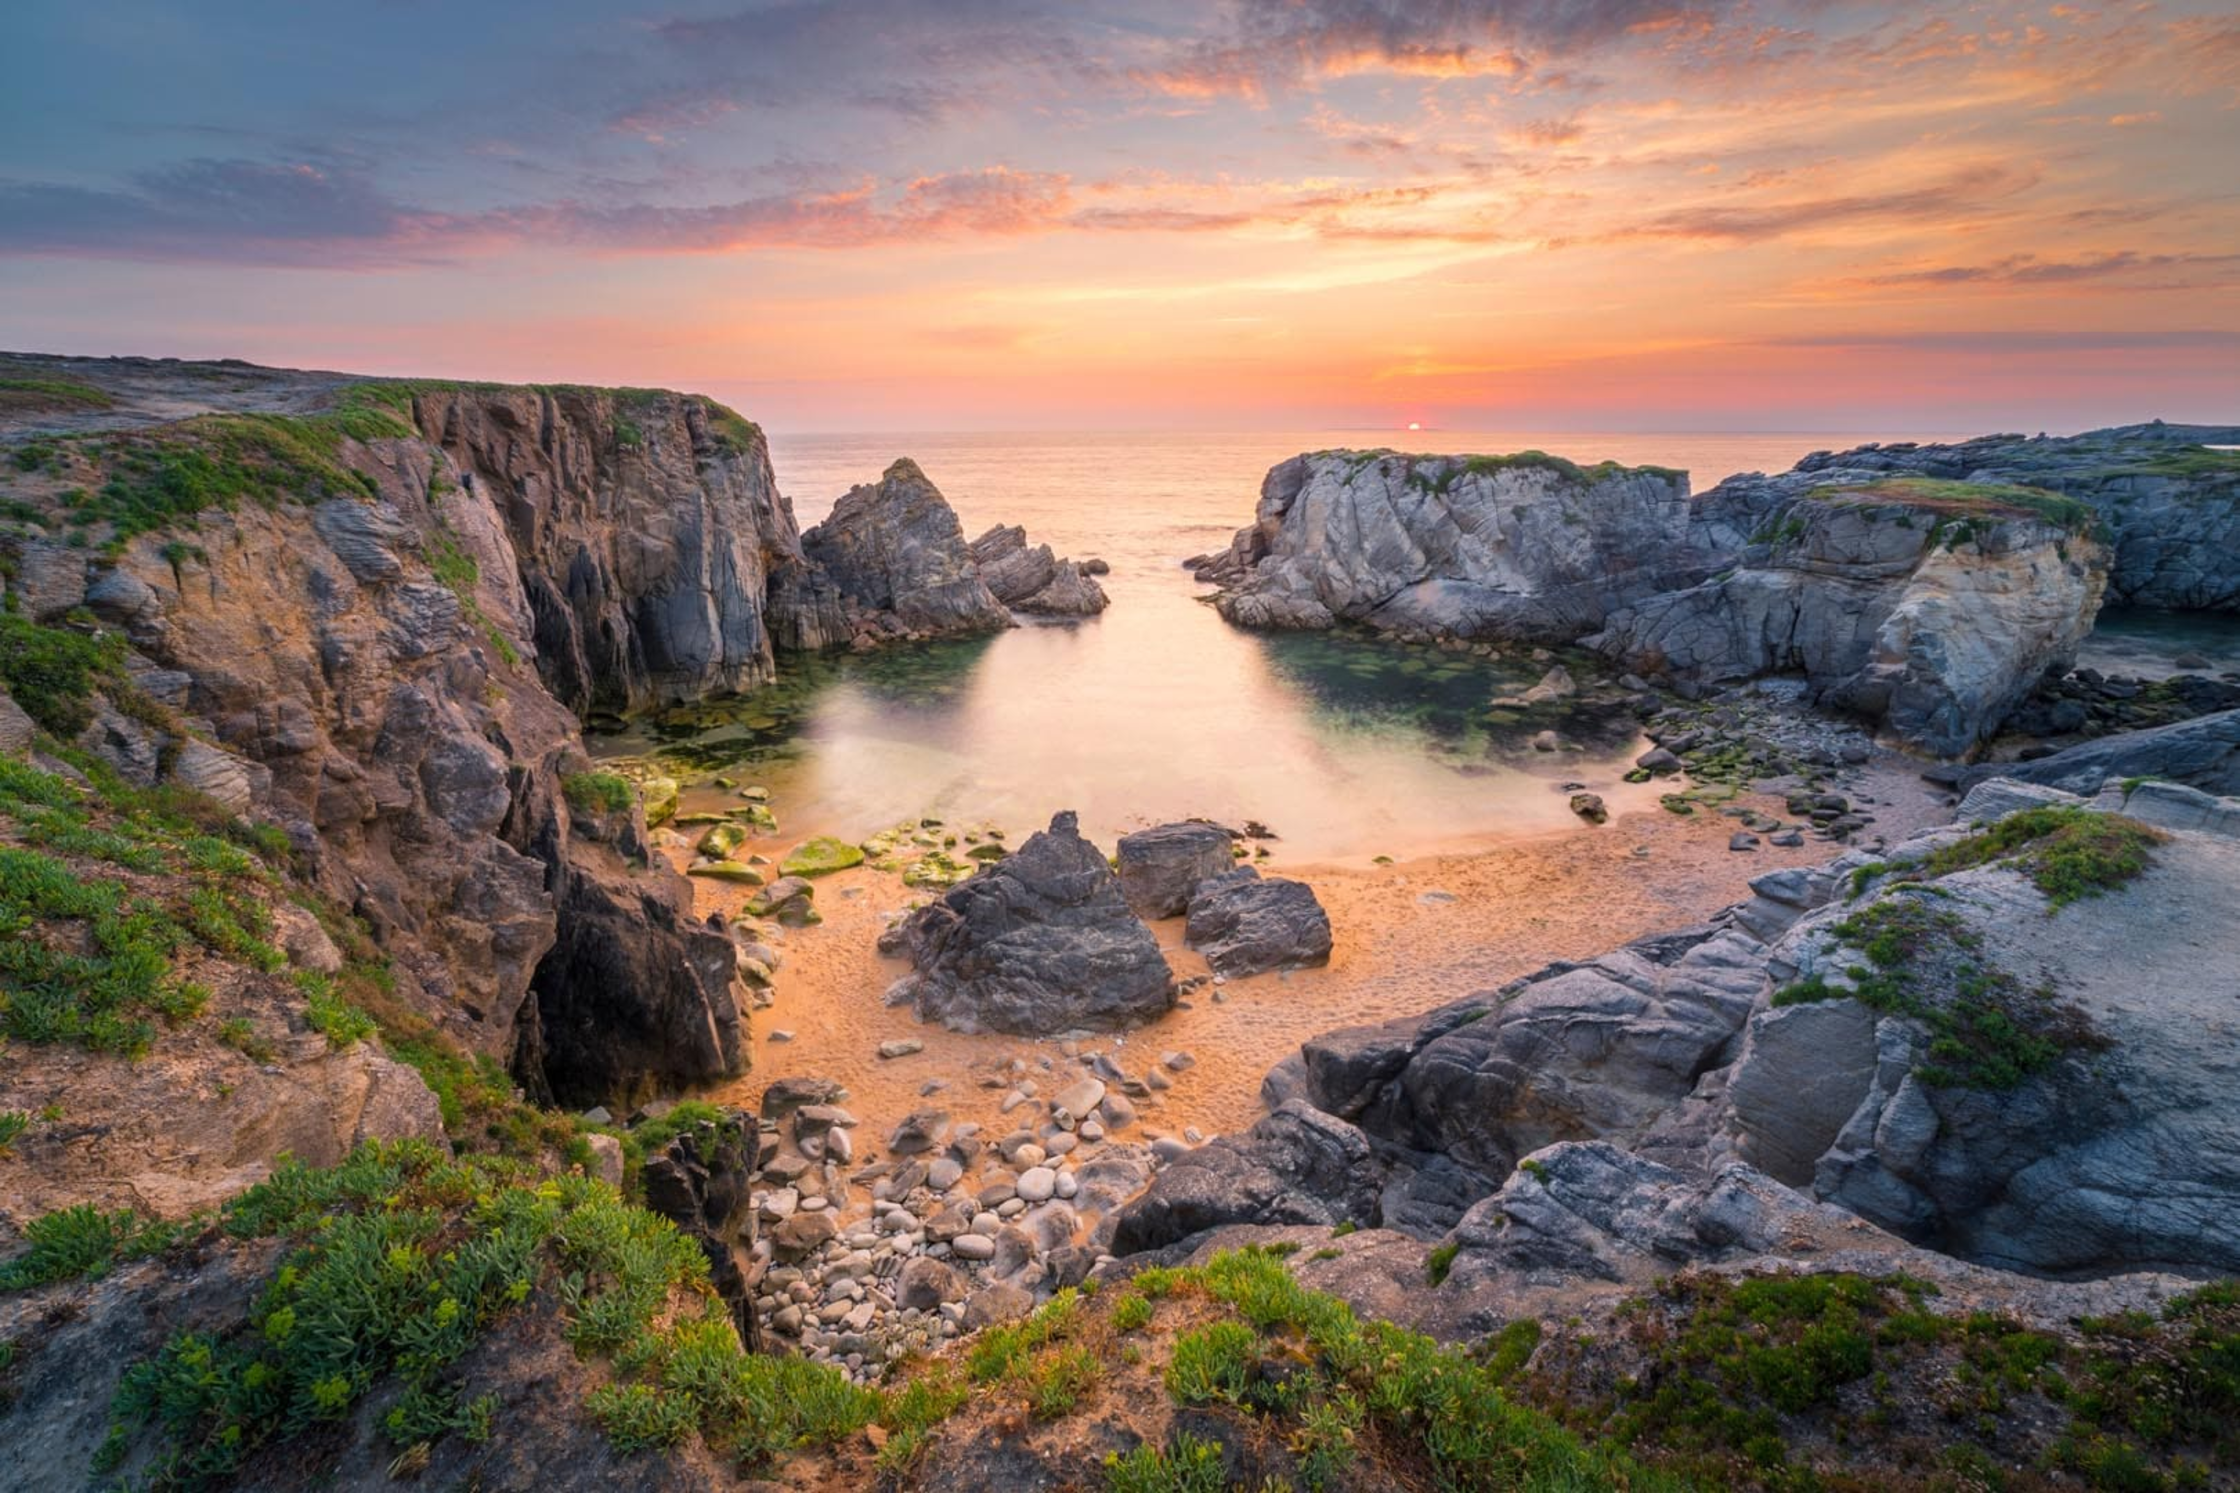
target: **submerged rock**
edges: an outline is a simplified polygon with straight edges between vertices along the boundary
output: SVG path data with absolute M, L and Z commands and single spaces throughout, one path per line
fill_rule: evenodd
M 1118 881 L 1102 854 L 1078 833 L 1076 814 L 1063 811 L 1008 858 L 995 863 L 909 916 L 897 940 L 915 968 L 889 994 L 890 1003 L 910 1003 L 920 1017 L 961 1030 L 1043 1035 L 1077 1029 L 1112 1029 L 1147 1021 L 1173 1005 L 1172 974 L 1151 932 L 1128 907 Z
M 779 864 L 782 875 L 808 878 L 828 874 L 861 865 L 866 858 L 863 850 L 857 845 L 828 836 L 819 836 L 803 843 L 787 854 Z

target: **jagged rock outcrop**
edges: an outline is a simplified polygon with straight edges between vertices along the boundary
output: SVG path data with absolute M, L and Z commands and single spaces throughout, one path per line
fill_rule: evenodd
M 979 574 L 955 514 L 936 486 L 906 457 L 891 464 L 877 483 L 854 486 L 835 506 L 830 516 L 801 537 L 806 558 L 827 576 L 843 600 L 853 636 L 953 636 L 995 631 L 1010 625 L 1009 614 Z
M 756 1133 L 751 1115 L 735 1114 L 720 1122 L 703 1122 L 680 1133 L 644 1163 L 641 1184 L 647 1208 L 669 1219 L 702 1249 L 709 1262 L 709 1281 L 728 1308 L 741 1344 L 751 1352 L 761 1346 L 753 1290 L 760 1269 L 754 1257 L 755 1209 L 748 1186 L 756 1160 Z
M 71 594 L 130 643 L 127 669 L 156 710 L 97 710 L 81 741 L 136 782 L 181 781 L 287 830 L 316 886 L 360 917 L 392 961 L 404 1001 L 463 1046 L 507 1060 L 532 1093 L 578 1103 L 628 1103 L 664 1087 L 736 1074 L 745 1060 L 728 939 L 692 917 L 690 887 L 647 851 L 640 815 L 587 816 L 565 802 L 563 780 L 586 767 L 577 715 L 747 684 L 767 675 L 769 643 L 759 610 L 763 559 L 785 548 L 791 517 L 768 505 L 760 438 L 728 412 L 686 396 L 377 385 L 349 418 L 307 427 L 335 456 L 308 464 L 290 426 L 225 422 L 150 426 L 67 452 L 28 489 L 131 480 L 218 443 L 275 482 L 274 499 L 193 514 L 192 542 L 145 532 L 112 555 L 21 540 L 42 595 L 35 617 Z
M 1214 1228 L 1233 1223 L 1376 1224 L 1380 1219 L 1380 1197 L 1385 1175 L 1369 1140 L 1357 1127 L 1295 1099 L 1282 1105 L 1239 1137 L 1222 1137 L 1184 1153 L 1157 1174 L 1149 1189 L 1117 1212 L 1109 1248 L 1118 1256 L 1165 1248 Z
M 1999 488 L 1954 489 L 1825 471 L 1808 487 L 1791 477 L 1724 484 L 1750 488 L 1741 500 L 1715 489 L 1699 506 L 1712 513 L 1740 500 L 1757 527 L 1741 546 L 1739 565 L 1697 586 L 1648 598 L 1616 612 L 1588 644 L 1634 672 L 1717 686 L 1772 673 L 1803 673 L 1821 704 L 1868 718 L 1908 745 L 1945 757 L 1967 754 L 1987 738 L 2048 671 L 2067 668 L 2100 607 L 2108 555 L 2083 507 L 2055 506 L 2027 493 Z
M 1277 969 L 1327 963 L 1333 943 L 1330 921 L 1307 883 L 1284 878 L 1264 878 L 1252 866 L 1240 866 L 1198 883 L 1189 897 L 1185 937 L 1188 944 L 1204 956 L 1216 975 L 1239 977 Z
M 919 1016 L 959 1030 L 1048 1035 L 1075 1029 L 1114 1029 L 1150 1020 L 1173 1005 L 1173 977 L 1154 935 L 1129 908 L 1118 879 L 1098 849 L 1079 834 L 1075 814 L 1062 811 L 1011 855 L 981 871 L 909 917 L 894 940 L 915 969 L 888 992 L 889 1004 L 910 1004 Z
M 1260 628 L 1326 628 L 1348 620 L 1412 634 L 1457 638 L 1492 636 L 1597 646 L 1628 669 L 1702 688 L 1780 672 L 1805 675 L 1820 702 L 1881 724 L 1897 741 L 1945 757 L 1974 752 L 2049 671 L 2068 667 L 2103 598 L 2144 606 L 2234 609 L 2240 595 L 2240 454 L 2211 450 L 2240 431 L 2155 424 L 2054 441 L 1993 436 L 1951 447 L 1894 446 L 1815 454 L 1780 476 L 1740 474 L 1689 502 L 1684 475 L 1606 465 L 1589 469 L 1537 453 L 1495 458 L 1320 451 L 1277 465 L 1264 481 L 1257 519 L 1224 553 L 1191 562 L 1230 621 Z
M 1117 846 L 1116 867 L 1123 893 L 1136 913 L 1147 920 L 1183 915 L 1198 884 L 1232 869 L 1234 838 L 1228 829 L 1202 821 L 1186 821 L 1156 826 L 1121 837 Z
M 767 611 L 771 575 L 801 562 L 795 519 L 776 484 L 761 431 L 707 399 L 646 391 L 413 386 L 409 416 L 422 437 L 445 452 L 446 468 L 431 480 L 458 483 L 466 497 L 447 514 L 457 546 L 485 567 L 501 563 L 517 583 L 498 587 L 492 619 L 530 644 L 547 689 L 579 717 L 685 702 L 749 689 L 773 677 L 773 623 Z M 332 512 L 333 526 L 364 524 L 367 511 L 348 506 Z M 369 536 L 367 555 L 377 558 L 381 545 Z
M 1485 1178 L 1504 1177 L 1520 1155 L 1559 1141 L 1604 1138 L 1636 1143 L 1729 1052 L 1765 985 L 1764 946 L 1740 927 L 1704 928 L 1639 941 L 1585 964 L 1562 963 L 1411 1022 L 1331 1033 L 1308 1044 L 1304 1054 L 1309 1097 L 1396 1143 L 1447 1156 Z
M 1227 553 L 1199 572 L 1225 587 L 1215 603 L 1228 620 L 1250 627 L 1315 629 L 1347 621 L 1463 637 L 1572 638 L 1595 629 L 1617 606 L 1700 580 L 1718 568 L 1718 558 L 1692 548 L 1687 478 L 1684 473 L 1607 464 L 1587 469 L 1533 452 L 1510 457 L 1405 456 L 1387 452 L 1326 451 L 1295 457 L 1269 470 L 1253 525 L 1239 532 Z
M 2234 820 L 2200 813 L 2210 832 L 2180 831 L 2153 849 L 2149 869 L 2101 898 L 2059 909 L 2014 865 L 1993 865 L 1939 877 L 1927 896 L 1898 881 L 1872 896 L 1812 913 L 1782 940 L 1773 962 L 1826 996 L 1769 1006 L 1754 1015 L 1727 1089 L 1740 1153 L 1775 1176 L 1921 1243 L 1987 1263 L 2056 1274 L 2140 1267 L 2240 1268 L 2240 1116 L 2230 1099 L 2240 1049 L 2221 1013 L 2240 974 L 2240 941 L 2216 912 L 2240 885 L 2240 842 L 2219 831 Z M 2046 1050 L 2008 1048 L 1988 1023 L 2021 1024 Z M 1865 955 L 1861 944 L 1902 937 L 1903 958 Z M 1968 817 L 1993 817 L 1995 783 L 1978 790 Z M 1867 1001 L 1843 993 L 1872 975 L 1887 992 Z M 1892 865 L 1920 860 L 1934 839 L 1892 853 Z M 2185 819 L 2176 801 L 2158 804 L 2156 818 Z M 2181 789 L 2198 811 L 2217 802 Z M 2024 796 L 2025 808 L 2049 801 L 2044 791 Z
M 2086 795 L 2096 794 L 2107 783 L 2151 777 L 2187 785 L 2221 795 L 2240 795 L 2240 710 L 2232 710 L 2156 728 L 2104 737 L 2027 762 L 2003 763 L 1975 770 L 1974 779 L 2003 778 L 2048 785 Z
M 1057 558 L 1047 544 L 1029 547 L 1023 527 L 998 525 L 970 543 L 972 561 L 993 594 L 1008 607 L 1029 614 L 1072 617 L 1096 615 L 1109 605 L 1109 597 L 1081 563 Z
M 1797 464 L 1799 474 L 1868 471 L 1961 481 L 2022 484 L 2063 494 L 2089 504 L 2107 529 L 2113 550 L 2108 595 L 2110 603 L 2173 610 L 2240 610 L 2240 452 L 2209 449 L 2240 445 L 2240 426 L 2201 426 L 2154 422 L 2087 432 L 2073 437 L 1990 435 L 1958 443 L 1874 445 L 1838 453 L 1814 453 Z
M 1481 1256 L 1488 1277 L 1522 1269 L 1608 1279 L 1750 1256 L 1800 1229 L 1831 1247 L 1828 1218 L 1999 1268 L 2066 1274 L 2240 1269 L 2240 1109 L 2230 1098 L 2240 1052 L 2222 1005 L 2240 979 L 2240 935 L 2219 912 L 2240 885 L 2240 803 L 2164 783 L 2108 786 L 2096 802 L 2000 779 L 1974 789 L 1956 826 L 1923 832 L 1893 848 L 1758 877 L 1754 897 L 1703 926 L 1641 941 L 1584 965 L 1567 963 L 1417 1018 L 1326 1034 L 1270 1074 L 1264 1090 L 1295 1130 L 1303 1107 L 1361 1137 L 1358 1183 L 1326 1167 L 1310 1187 L 1284 1136 L 1255 1129 L 1207 1148 L 1200 1176 L 1155 1184 L 1119 1241 L 1169 1251 L 1201 1229 L 1312 1221 L 1375 1189 L 1379 1207 L 1350 1217 L 1412 1232 L 1463 1209 L 1449 1241 Z M 2075 834 L 2135 833 L 2091 815 L 2131 807 L 2148 826 L 2144 873 L 2110 872 L 2102 895 L 2057 908 L 2036 880 L 2037 839 L 1958 843 L 2015 810 L 2084 810 Z M 1232 1208 L 1200 1198 L 1212 1173 L 1240 1178 Z M 1262 1202 L 1261 1172 L 1295 1176 L 1282 1202 Z M 2072 823 L 2058 816 L 2031 822 L 2040 836 Z

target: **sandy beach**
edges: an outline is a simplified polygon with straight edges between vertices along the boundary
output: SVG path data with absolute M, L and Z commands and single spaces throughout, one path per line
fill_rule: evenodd
M 1262 870 L 1308 881 L 1331 916 L 1336 944 L 1329 965 L 1200 986 L 1149 1027 L 1067 1042 L 1075 1054 L 1106 1052 L 1126 1071 L 1138 1075 L 1168 1052 L 1188 1052 L 1196 1062 L 1167 1093 L 1145 1100 L 1134 1140 L 1196 1128 L 1206 1136 L 1247 1127 L 1261 1112 L 1260 1083 L 1267 1070 L 1322 1030 L 1413 1014 L 1528 973 L 1552 960 L 1589 958 L 1637 936 L 1686 925 L 1747 896 L 1749 879 L 1777 867 L 1824 862 L 1837 848 L 1813 838 L 1792 849 L 1729 850 L 1734 821 L 1707 810 L 1686 818 L 1649 808 L 1574 827 L 1381 866 L 1290 862 L 1275 841 Z M 774 1078 L 809 1075 L 838 1080 L 873 1142 L 910 1110 L 931 1106 L 996 1129 L 1001 1102 L 1016 1081 L 1074 1067 L 1060 1040 L 951 1033 L 881 999 L 908 965 L 876 953 L 875 938 L 889 917 L 930 895 L 866 866 L 820 878 L 815 885 L 821 925 L 771 931 L 782 958 L 771 1007 L 755 1012 L 752 1071 L 708 1097 L 751 1109 Z M 1900 764 L 1871 769 L 1861 787 L 1875 801 L 1876 831 L 1895 837 L 1942 816 L 1941 800 Z M 1179 978 L 1206 974 L 1205 963 L 1182 945 L 1182 918 L 1153 924 Z M 698 910 L 738 916 L 751 892 L 732 885 L 696 879 Z M 896 1060 L 876 1057 L 881 1042 L 916 1039 L 923 1050 Z M 796 841 L 790 834 L 754 847 L 775 858 Z M 1778 817 L 1780 798 L 1743 799 Z M 688 849 L 670 850 L 680 868 L 692 859 Z

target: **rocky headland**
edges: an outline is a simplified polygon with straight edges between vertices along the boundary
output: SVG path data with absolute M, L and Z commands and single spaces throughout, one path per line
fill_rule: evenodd
M 1650 679 L 1698 690 L 1769 676 L 1801 677 L 1816 704 L 1864 718 L 1912 749 L 1950 758 L 1976 754 L 2048 676 L 2065 673 L 2105 599 L 2175 610 L 2230 610 L 2240 461 L 2215 447 L 2240 439 L 2233 428 L 2150 424 L 2062 438 L 1989 437 L 1955 446 L 1889 446 L 1811 455 L 1786 474 L 1736 476 L 1691 499 L 1686 473 L 1577 464 L 1536 452 L 1478 458 L 1332 450 L 1300 456 L 1269 471 L 1255 520 L 1223 554 L 1193 561 L 1224 616 L 1245 627 L 1324 628 L 1344 623 L 1435 637 L 1581 644 Z
M 1428 945 L 1379 953 L 1416 999 L 1362 998 L 1363 886 L 1420 921 L 1486 915 L 1411 865 L 1277 875 L 1265 825 L 1149 824 L 1104 852 L 1065 811 L 1024 841 L 926 816 L 857 843 L 820 834 L 781 849 L 766 789 L 694 784 L 592 759 L 584 723 L 762 687 L 787 649 L 875 647 L 1099 610 L 1094 571 L 999 527 L 972 544 L 926 475 L 904 460 L 801 534 L 753 424 L 696 395 L 368 379 L 217 364 L 17 358 L 0 365 L 0 1225 L 0 1481 L 13 1486 L 593 1488 L 2159 1488 L 2235 1486 L 2240 1348 L 2240 1028 L 2240 710 L 2197 674 L 2155 692 L 2066 667 L 2102 602 L 2228 609 L 2231 432 L 2169 427 L 1821 455 L 1691 497 L 1683 473 L 1562 461 L 1317 452 L 1271 472 L 1256 523 L 1200 568 L 1242 626 L 1373 626 L 1445 651 L 1532 648 L 1539 684 L 1489 703 L 1541 757 L 1568 750 L 1566 709 L 1591 697 L 1651 739 L 1626 782 L 1561 783 L 1609 904 L 1563 943 L 1534 943 L 1533 867 L 1499 894 L 1517 949 L 1433 968 Z M 842 993 L 882 1017 L 880 1106 L 803 1067 L 737 1089 L 752 1046 L 786 1053 L 794 1033 L 749 1026 L 837 929 L 869 948 L 880 926 L 900 982 Z M 1186 1117 L 1227 1055 L 1172 1040 L 1202 1004 L 1273 1025 L 1305 991 L 1366 1024 L 1291 1027 L 1250 1122 L 1210 1135 Z M 1609 892 L 1694 867 L 1671 928 Z

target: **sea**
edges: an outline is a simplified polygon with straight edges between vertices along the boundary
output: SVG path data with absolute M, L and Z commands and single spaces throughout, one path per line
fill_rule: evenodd
M 921 818 L 1023 832 L 1070 808 L 1099 844 L 1140 825 L 1193 816 L 1270 827 L 1290 857 L 1360 862 L 1461 848 L 1571 824 L 1569 794 L 1583 784 L 1621 811 L 1655 790 L 1621 780 L 1644 743 L 1630 714 L 1583 709 L 1559 720 L 1560 752 L 1534 751 L 1530 738 L 1548 724 L 1492 705 L 1538 681 L 1552 660 L 1515 647 L 1490 660 L 1344 635 L 1259 635 L 1228 626 L 1181 562 L 1222 547 L 1251 517 L 1268 468 L 1301 450 L 1395 446 L 1454 452 L 1548 451 L 1587 464 L 1606 459 L 1686 469 L 1698 491 L 1737 471 L 1782 472 L 1809 451 L 1923 437 L 1901 432 L 1683 434 L 1328 430 L 1248 433 L 770 434 L 774 470 L 806 530 L 854 484 L 874 481 L 894 458 L 911 456 L 951 501 L 969 538 L 996 524 L 1018 524 L 1064 557 L 1105 559 L 1110 610 L 1086 622 L 1030 623 L 990 638 L 783 660 L 775 688 L 642 722 L 597 744 L 603 755 L 655 755 L 689 781 L 767 786 L 788 833 L 862 837 Z

